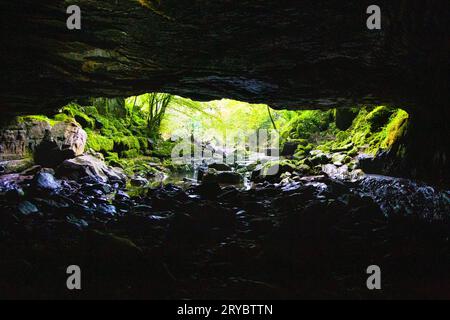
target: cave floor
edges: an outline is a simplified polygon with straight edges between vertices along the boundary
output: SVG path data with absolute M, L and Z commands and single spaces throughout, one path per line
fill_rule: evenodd
M 450 260 L 448 207 L 435 209 L 443 215 L 425 218 L 422 209 L 417 208 L 388 216 L 373 199 L 362 192 L 363 187 L 322 177 L 310 177 L 284 185 L 265 182 L 244 191 L 231 186 L 201 185 L 184 190 L 174 185 L 151 189 L 144 195 L 131 197 L 117 189 L 111 199 L 109 185 L 89 182 L 67 184 L 63 191 L 35 190 L 27 193 L 28 199 L 17 206 L 12 193 L 0 197 L 1 219 L 0 238 L 0 298 L 47 298 L 180 299 L 285 299 L 312 298 L 328 299 L 399 298 L 450 298 Z M 66 286 L 66 267 L 77 264 L 82 270 L 82 291 L 69 291 Z M 382 272 L 382 290 L 367 290 L 368 265 L 379 265 Z

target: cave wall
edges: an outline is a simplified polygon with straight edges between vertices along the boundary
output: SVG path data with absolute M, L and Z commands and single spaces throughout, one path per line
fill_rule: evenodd
M 448 132 L 446 104 L 448 100 L 449 49 L 448 0 L 376 1 L 382 10 L 382 29 L 374 31 L 366 28 L 368 1 L 340 1 L 222 0 L 218 1 L 140 0 L 116 0 L 112 1 L 88 0 L 42 0 L 2 1 L 0 2 L 2 43 L 0 55 L 3 64 L 1 74 L 0 111 L 4 117 L 9 115 L 43 113 L 54 110 L 70 100 L 93 96 L 106 97 L 125 96 L 152 91 L 168 92 L 196 99 L 212 99 L 226 97 L 251 102 L 264 102 L 274 107 L 295 108 L 321 108 L 375 104 L 386 104 L 407 109 L 411 114 L 411 131 L 423 139 L 424 132 L 434 135 L 433 143 L 418 145 L 417 136 L 411 139 L 412 154 L 421 156 L 425 165 L 438 156 L 441 168 L 448 155 L 444 149 Z M 66 28 L 66 8 L 71 4 L 79 5 L 82 11 L 82 30 L 71 31 Z

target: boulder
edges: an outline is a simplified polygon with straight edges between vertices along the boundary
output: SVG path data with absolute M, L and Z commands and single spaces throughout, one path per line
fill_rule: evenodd
M 230 171 L 232 170 L 230 166 L 224 163 L 216 162 L 217 163 L 213 163 L 209 165 L 208 164 L 208 168 L 214 169 L 218 171 Z
M 242 177 L 239 173 L 235 172 L 227 171 L 222 171 L 224 172 L 219 172 L 217 175 L 217 179 L 218 183 L 231 184 L 237 184 L 241 182 L 242 181 Z
M 334 153 L 332 156 L 331 161 L 334 165 L 339 166 L 344 165 L 342 164 L 348 163 L 351 159 L 350 157 L 345 154 L 339 153 Z
M 149 182 L 148 180 L 144 178 L 139 176 L 134 176 L 136 177 L 131 178 L 130 183 L 133 186 L 138 187 L 142 187 L 148 184 Z
M 346 165 L 342 166 L 339 167 L 333 164 L 327 164 L 322 166 L 322 171 L 332 178 L 337 179 L 343 180 L 349 178 L 349 173 L 348 168 Z
M 35 161 L 36 163 L 46 167 L 55 167 L 65 160 L 70 159 L 83 154 L 87 139 L 87 134 L 76 122 L 57 122 L 50 130 L 46 129 L 45 134 L 41 142 L 36 147 L 34 154 Z
M 40 172 L 34 177 L 33 181 L 33 185 L 36 189 L 41 190 L 53 191 L 58 189 L 61 185 L 60 184 L 51 173 L 45 172 Z
M 317 152 L 313 152 L 312 150 L 311 155 L 312 155 L 310 158 L 306 159 L 305 163 L 310 166 L 322 165 L 323 164 L 329 163 L 330 159 L 329 155 L 326 154 L 318 150 L 313 150 Z
M 51 130 L 51 134 L 54 138 L 58 145 L 62 150 L 69 149 L 73 151 L 76 157 L 83 154 L 87 140 L 87 133 L 83 130 L 81 126 L 75 122 L 71 121 L 69 122 L 59 122 L 54 125 Z
M 241 182 L 242 181 L 242 177 L 239 173 L 231 171 L 218 171 L 214 169 L 208 169 L 208 171 L 202 175 L 202 184 L 220 183 L 227 184 L 237 184 Z
M 24 201 L 18 204 L 18 210 L 21 214 L 25 215 L 28 215 L 33 214 L 39 212 L 39 209 L 32 203 L 28 201 Z
M 84 155 L 71 159 L 66 160 L 56 169 L 57 176 L 66 177 L 70 179 L 77 180 L 83 177 L 90 177 L 98 181 L 105 182 L 126 182 L 126 175 L 124 174 L 122 169 L 108 166 L 102 160 L 90 155 Z

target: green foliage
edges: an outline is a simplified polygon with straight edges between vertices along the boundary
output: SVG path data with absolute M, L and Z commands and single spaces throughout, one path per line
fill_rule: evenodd
M 360 152 L 374 154 L 380 149 L 390 148 L 405 132 L 408 115 L 404 110 L 388 108 L 384 106 L 373 108 L 362 107 L 347 130 L 339 130 L 333 122 L 328 122 L 328 127 L 324 130 L 327 120 L 330 120 L 329 112 L 320 111 L 316 110 L 313 112 L 300 111 L 298 116 L 293 118 L 283 132 L 288 132 L 288 137 L 296 137 L 301 136 L 306 137 L 309 142 L 313 144 L 313 148 L 321 150 L 325 152 L 345 152 L 350 156 L 355 156 Z M 303 146 L 299 146 L 295 155 L 296 158 L 301 159 L 307 156 L 310 150 L 306 150 Z

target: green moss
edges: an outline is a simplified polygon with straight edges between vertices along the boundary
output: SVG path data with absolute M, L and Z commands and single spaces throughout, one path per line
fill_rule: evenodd
M 139 150 L 134 149 L 132 150 L 124 151 L 122 152 L 122 156 L 126 158 L 135 158 L 139 156 L 140 154 Z
M 394 109 L 383 106 L 380 106 L 375 108 L 363 107 L 359 109 L 351 124 L 351 126 L 345 130 L 338 129 L 334 123 L 329 121 L 330 119 L 329 112 L 320 111 L 300 112 L 287 124 L 292 128 L 281 128 L 287 140 L 291 140 L 295 137 L 300 137 L 306 139 L 310 144 L 306 146 L 302 145 L 298 147 L 294 156 L 297 159 L 303 159 L 309 156 L 309 152 L 313 149 L 321 150 L 326 153 L 343 152 L 352 157 L 356 156 L 360 152 L 374 154 L 381 149 L 391 148 L 405 133 L 407 126 L 408 114 L 404 111 L 400 109 Z
M 296 115 L 292 118 L 281 132 L 282 139 L 310 139 L 312 134 L 327 130 L 334 118 L 332 110 L 325 111 L 317 110 L 305 110 L 303 111 L 298 111 Z
M 87 142 L 86 147 L 89 148 L 93 149 L 94 151 L 104 153 L 102 154 L 107 154 L 108 151 L 112 151 L 114 147 L 114 141 L 111 139 L 107 137 L 101 135 L 91 130 L 88 129 L 86 130 L 87 134 Z
M 72 117 L 76 121 L 85 129 L 87 128 L 90 129 L 94 129 L 95 124 L 94 120 L 89 117 L 85 112 L 84 108 L 80 106 L 74 104 L 70 104 L 64 107 L 63 106 L 62 112 L 68 116 Z
M 20 123 L 35 121 L 46 122 L 50 124 L 52 127 L 56 122 L 56 121 L 46 116 L 42 115 L 27 115 L 29 116 L 25 116 L 17 117 L 17 121 Z
M 374 109 L 366 116 L 366 120 L 369 124 L 370 125 L 372 130 L 376 131 L 385 126 L 387 123 L 394 110 L 385 106 L 379 106 Z
M 386 134 L 385 138 L 383 142 L 383 147 L 388 148 L 392 146 L 401 138 L 405 135 L 407 129 L 407 125 L 409 116 L 404 110 L 399 109 L 392 117 L 386 128 Z
M 121 151 L 136 150 L 140 150 L 140 146 L 139 139 L 133 136 L 122 136 L 114 139 L 114 150 L 121 152 Z
M 73 121 L 74 119 L 71 117 L 63 113 L 60 113 L 54 116 L 54 120 L 58 121 L 65 122 Z
M 264 176 L 278 176 L 286 172 L 292 172 L 296 170 L 296 162 L 295 162 L 291 160 L 277 160 L 275 161 L 269 161 L 264 164 L 261 171 L 261 175 Z
M 144 137 L 138 137 L 138 141 L 139 141 L 140 148 L 142 151 L 146 151 L 148 148 L 148 143 L 149 145 L 148 138 Z

